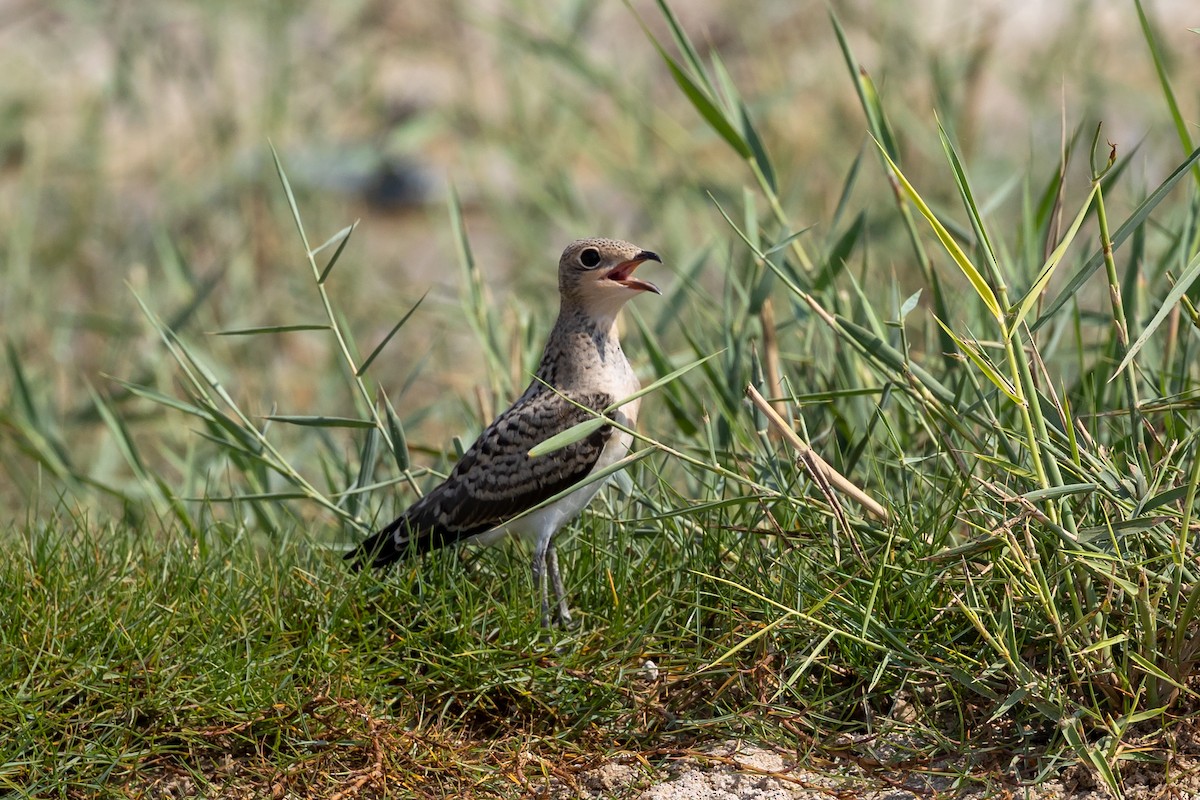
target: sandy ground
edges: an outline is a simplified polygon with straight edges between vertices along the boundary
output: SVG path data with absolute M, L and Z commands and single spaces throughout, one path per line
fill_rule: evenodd
M 923 800 L 930 797 L 975 800 L 990 798 L 1024 798 L 1028 800 L 1107 800 L 1114 795 L 1094 784 L 1086 770 L 1068 770 L 1063 778 L 1028 787 L 995 775 L 986 783 L 977 776 L 964 780 L 964 773 L 948 763 L 926 772 L 895 773 L 834 766 L 820 771 L 798 765 L 774 750 L 744 742 L 727 741 L 651 767 L 635 759 L 611 761 L 580 774 L 575 786 L 558 785 L 551 793 L 553 800 L 616 798 L 635 798 L 639 800 L 810 800 L 834 798 L 864 800 Z M 1132 800 L 1200 797 L 1200 758 L 1181 754 L 1173 759 L 1168 771 L 1161 767 L 1127 772 L 1123 796 Z

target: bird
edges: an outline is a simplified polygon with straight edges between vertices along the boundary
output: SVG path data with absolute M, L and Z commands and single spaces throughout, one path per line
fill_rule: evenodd
M 608 237 L 576 240 L 563 250 L 558 266 L 559 312 L 532 380 L 522 394 L 486 428 L 455 464 L 446 479 L 346 555 L 354 568 L 385 567 L 401 559 L 463 542 L 487 545 L 515 536 L 531 547 L 531 573 L 535 592 L 540 594 L 541 626 L 551 626 L 549 591 L 555 594 L 554 622 L 567 627 L 572 624 L 554 541 L 556 533 L 586 507 L 604 481 L 593 481 L 540 508 L 534 508 L 622 459 L 629 451 L 638 413 L 640 384 L 619 342 L 617 319 L 624 304 L 643 292 L 661 293 L 657 286 L 632 274 L 643 262 L 663 262 L 657 253 Z M 608 421 L 575 442 L 543 455 L 529 455 L 538 444 L 602 414 Z

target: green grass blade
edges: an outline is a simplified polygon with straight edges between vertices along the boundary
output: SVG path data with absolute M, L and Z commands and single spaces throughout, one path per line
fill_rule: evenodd
M 628 396 L 615 401 L 602 412 L 592 412 L 598 414 L 581 422 L 540 443 L 529 451 L 530 457 L 539 457 L 556 451 L 581 440 L 605 424 L 611 423 L 611 419 L 604 415 L 617 409 L 629 402 L 642 397 L 676 380 L 683 375 L 700 366 L 724 352 L 718 351 L 675 370 Z
M 411 463 L 404 427 L 388 396 L 383 394 L 386 418 L 389 429 L 393 455 L 399 468 L 403 471 L 409 470 Z
M 763 256 L 770 256 L 789 248 L 793 242 L 806 233 L 812 230 L 812 226 L 808 226 L 794 232 L 788 234 L 771 246 L 763 251 Z
M 999 266 L 996 253 L 976 201 L 960 157 L 939 119 L 938 124 L 939 139 L 952 169 L 953 176 L 976 237 L 982 248 L 993 280 L 998 282 L 1000 278 Z
M 721 350 L 693 361 L 679 368 L 643 387 L 637 391 L 615 402 L 607 408 L 605 412 L 614 410 L 627 403 L 651 393 L 663 386 L 671 383 L 689 372 L 722 354 L 725 350 Z
M 689 437 L 695 435 L 698 430 L 698 426 L 685 409 L 685 391 L 688 399 L 696 408 L 703 405 L 694 391 L 684 384 L 671 384 L 662 395 L 677 430 L 684 436 Z M 671 361 L 651 332 L 640 314 L 631 315 L 643 339 L 645 351 L 656 373 L 661 375 L 671 371 Z
M 873 332 L 841 316 L 834 317 L 838 325 L 848 334 L 848 338 L 862 348 L 865 353 L 878 363 L 897 375 L 902 380 L 905 373 L 910 373 L 941 402 L 953 408 L 957 407 L 955 395 L 951 390 L 914 362 L 907 361 L 902 353 L 884 341 Z
M 865 148 L 859 148 L 854 158 L 843 182 L 834 211 L 829 221 L 828 230 L 832 233 L 838 229 L 845 214 L 858 177 L 866 150 Z M 863 214 L 860 210 L 859 215 Z
M 1088 495 L 1098 490 L 1100 486 L 1096 483 L 1089 482 L 1085 483 L 1070 484 L 1035 490 L 1023 493 L 1021 497 L 1032 502 L 1042 502 L 1077 495 Z
M 1129 348 L 1125 356 L 1110 377 L 1109 381 L 1114 379 L 1131 364 L 1137 354 L 1167 318 L 1180 300 L 1200 275 L 1200 253 L 1194 256 L 1167 295 L 1157 312 Z
M 732 110 L 727 116 L 739 129 L 742 137 L 750 149 L 753 158 L 772 195 L 778 193 L 776 174 L 761 138 L 754 125 L 747 107 L 719 55 L 714 53 L 712 57 L 713 69 L 728 105 Z
M 708 81 L 699 55 L 670 6 L 665 0 L 655 0 L 660 12 L 667 23 L 675 44 L 686 61 L 691 71 L 698 79 L 703 82 L 706 93 L 713 95 L 713 87 Z
M 838 276 L 847 266 L 851 253 L 862 238 L 865 231 L 867 218 L 865 211 L 860 211 L 846 230 L 834 243 L 829 250 L 822 268 L 815 277 L 813 281 L 813 291 L 821 291 L 829 287 Z
M 1160 46 L 1151 28 L 1151 24 L 1143 6 L 1142 0 L 1134 0 L 1141 30 L 1150 52 L 1160 87 L 1175 126 L 1176 132 L 1185 152 L 1190 152 L 1194 147 L 1187 122 L 1181 112 L 1169 79 Z M 1200 165 L 1192 170 L 1198 187 L 1200 187 Z
M 729 121 L 715 103 L 677 64 L 653 38 L 651 39 L 668 68 L 673 78 L 694 108 L 716 133 L 723 139 L 744 159 L 750 159 L 754 155 L 751 147 Z
M 279 156 L 273 144 L 269 143 L 270 148 L 277 174 L 284 189 L 285 194 L 293 219 L 306 251 L 311 252 L 296 199 L 289 180 L 284 170 Z
M 380 440 L 383 438 L 378 428 L 372 426 L 367 432 L 359 456 L 359 465 L 357 474 L 348 489 L 338 494 L 339 501 L 344 502 L 347 513 L 357 519 L 361 518 L 365 496 L 356 492 L 352 489 L 370 484 L 378 462 Z
M 995 386 L 1015 403 L 1022 407 L 1027 405 L 1025 400 L 1019 394 L 1014 386 L 1002 376 L 999 372 L 980 351 L 955 334 L 943 321 L 934 317 L 937 323 L 955 343 L 955 344 L 984 375 Z
M 40 428 L 42 423 L 41 416 L 38 405 L 33 396 L 31 386 L 15 347 L 10 340 L 6 340 L 5 347 L 13 382 L 15 389 L 15 395 L 22 413 L 33 426 Z
M 388 343 L 407 321 L 422 303 L 428 295 L 428 289 L 393 327 L 388 333 L 372 351 L 357 370 L 357 378 L 365 374 L 371 364 Z
M 353 233 L 357 229 L 358 221 L 340 231 L 325 243 L 312 252 L 311 256 L 315 256 L 321 252 L 334 241 L 338 241 L 337 248 L 317 278 L 318 285 L 323 285 L 334 267 L 340 258 Z
M 611 424 L 611 420 L 603 416 L 596 416 L 585 420 L 545 440 L 529 450 L 528 454 L 529 458 L 538 458 L 557 451 L 582 440 L 596 431 L 604 425 Z
M 197 405 L 180 400 L 153 389 L 120 379 L 110 378 L 132 394 L 156 404 L 182 412 L 188 415 L 211 421 L 212 417 L 208 410 Z
M 112 434 L 118 450 L 138 480 L 148 487 L 154 486 L 146 470 L 145 464 L 138 451 L 128 427 L 122 419 L 114 413 L 111 407 L 89 382 L 87 388 L 89 396 L 97 408 L 100 417 Z
M 999 302 L 991 288 L 978 270 L 942 223 L 888 155 L 882 143 L 876 141 L 889 167 L 893 172 L 903 192 L 927 220 L 943 247 L 966 277 L 977 294 L 995 319 L 1003 326 L 1003 314 Z
M 306 427 L 370 429 L 377 427 L 373 420 L 333 416 L 317 415 L 283 415 L 273 414 L 264 416 L 268 420 Z
M 887 122 L 877 90 L 866 71 L 857 60 L 850 48 L 848 40 L 837 16 L 830 7 L 829 16 L 845 62 L 852 79 L 862 108 L 867 118 L 869 132 L 882 146 L 889 161 L 894 162 L 899 159 L 899 151 L 890 127 Z
M 1099 188 L 1099 184 L 1095 184 L 1069 229 L 1047 259 L 1035 280 L 1021 300 L 1017 303 L 1015 313 L 1009 325 L 1009 330 L 1014 331 L 1018 329 L 1028 314 L 1033 308 L 1048 284 L 1070 245 L 1074 240 L 1089 210 Z
M 276 334 L 309 331 L 327 331 L 331 329 L 330 324 L 295 324 L 291 325 L 264 326 L 222 330 L 211 332 L 215 336 L 249 336 L 265 334 Z
M 196 502 L 229 503 L 251 502 L 256 501 L 278 502 L 292 500 L 302 500 L 309 499 L 308 495 L 301 491 L 292 491 L 283 490 L 279 491 L 251 492 L 232 495 L 205 495 L 201 497 L 192 497 L 186 499 Z
M 659 8 L 668 22 L 677 45 L 692 68 L 690 74 L 665 49 L 636 12 L 635 16 L 645 35 L 651 43 L 670 72 L 673 79 L 694 108 L 716 133 L 723 139 L 744 159 L 750 160 L 754 155 L 750 145 L 730 121 L 725 112 L 716 103 L 712 85 L 705 76 L 702 63 L 667 3 L 659 1 Z
M 1200 148 L 1197 148 L 1158 186 L 1118 228 L 1112 236 L 1112 250 L 1117 250 L 1135 230 L 1140 227 L 1149 215 L 1166 197 L 1175 187 L 1178 182 L 1200 159 Z M 1036 331 L 1047 322 L 1066 304 L 1073 298 L 1083 285 L 1104 262 L 1104 253 L 1098 250 L 1075 273 L 1053 301 L 1046 306 L 1031 330 Z
M 1072 720 L 1065 713 L 1060 717 L 1066 717 L 1061 724 L 1061 728 L 1064 739 L 1068 742 L 1080 760 L 1091 765 L 1101 780 L 1113 797 L 1120 798 L 1124 796 L 1121 785 L 1100 746 L 1089 742 L 1082 731 L 1082 725 L 1078 719 Z

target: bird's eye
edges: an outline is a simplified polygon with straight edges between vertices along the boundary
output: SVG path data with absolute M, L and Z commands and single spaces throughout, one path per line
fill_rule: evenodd
M 580 253 L 580 262 L 584 267 L 593 268 L 597 266 L 600 262 L 600 255 L 597 249 L 588 247 Z

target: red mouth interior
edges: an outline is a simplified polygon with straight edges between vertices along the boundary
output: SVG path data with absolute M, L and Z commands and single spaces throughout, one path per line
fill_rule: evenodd
M 610 280 L 622 282 L 628 279 L 634 271 L 642 262 L 642 260 L 632 260 L 620 263 L 610 271 L 606 277 Z

